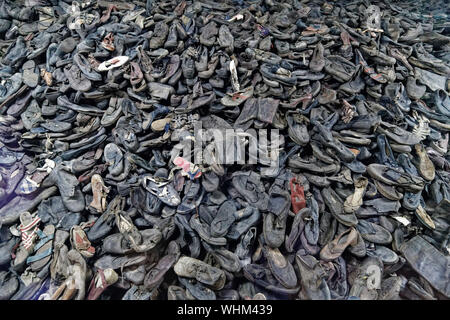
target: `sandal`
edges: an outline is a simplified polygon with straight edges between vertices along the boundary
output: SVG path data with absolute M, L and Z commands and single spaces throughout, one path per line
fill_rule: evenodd
M 40 271 L 51 259 L 53 251 L 53 242 L 55 231 L 55 225 L 48 225 L 42 230 L 44 231 L 38 230 L 36 232 L 40 239 L 40 241 L 35 245 L 34 249 L 35 255 L 27 257 L 27 264 L 30 264 L 32 272 Z
M 29 213 L 31 212 L 24 212 L 20 215 L 20 219 L 21 223 L 18 228 L 20 230 L 22 243 L 25 249 L 30 249 L 33 244 L 33 242 L 37 235 L 36 232 L 38 229 L 38 225 L 41 220 L 39 216 L 35 215 L 34 217 Z
M 17 227 L 21 234 L 21 241 L 18 247 L 17 252 L 13 252 L 17 246 L 13 248 L 12 258 L 14 259 L 13 264 L 13 268 L 20 268 L 25 262 L 31 252 L 33 252 L 34 246 L 34 242 L 37 236 L 38 226 L 41 220 L 39 216 L 35 215 L 31 215 L 30 212 L 22 212 L 20 218 L 21 224 Z

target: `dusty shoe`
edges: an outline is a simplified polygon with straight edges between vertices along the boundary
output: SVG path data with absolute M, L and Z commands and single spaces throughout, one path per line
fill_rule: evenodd
M 368 184 L 368 180 L 364 177 L 359 177 L 361 178 L 357 178 L 354 184 L 355 186 L 355 190 L 353 194 L 347 197 L 344 203 L 344 211 L 347 213 L 353 213 L 357 211 L 362 204 L 363 202 L 363 197 Z
M 184 277 L 193 278 L 205 284 L 217 289 L 221 289 L 225 282 L 225 275 L 222 270 L 218 269 L 207 264 L 199 260 L 187 257 L 181 257 L 174 266 L 174 270 L 177 275 Z
M 109 190 L 110 189 L 105 186 L 103 181 L 100 175 L 96 174 L 94 174 L 91 178 L 91 186 L 93 194 L 93 199 L 90 205 L 93 208 L 99 213 L 101 213 L 105 211 L 107 206 L 106 199 Z
M 357 236 L 358 236 L 357 232 L 354 228 L 350 228 L 339 235 L 332 241 L 325 246 L 320 252 L 320 258 L 323 260 L 328 261 L 336 259 L 340 256 L 349 245 L 355 246 L 357 243 Z

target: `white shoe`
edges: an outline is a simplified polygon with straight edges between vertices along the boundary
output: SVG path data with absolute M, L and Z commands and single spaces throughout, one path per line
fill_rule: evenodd
M 128 56 L 119 56 L 103 62 L 98 66 L 98 71 L 107 71 L 117 67 L 119 67 L 123 65 L 127 62 L 128 62 L 129 58 Z

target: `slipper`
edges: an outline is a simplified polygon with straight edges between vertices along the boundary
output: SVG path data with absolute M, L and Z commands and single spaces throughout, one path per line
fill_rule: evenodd
M 27 264 L 30 264 L 32 271 L 38 271 L 42 269 L 51 259 L 53 251 L 53 242 L 55 230 L 55 225 L 47 225 L 42 232 L 40 229 L 36 232 L 40 239 L 40 241 L 35 245 L 34 249 L 35 255 L 27 257 Z
M 356 246 L 358 242 L 358 233 L 355 228 L 351 227 L 340 234 L 332 241 L 327 244 L 320 252 L 320 258 L 325 261 L 329 261 L 334 260 L 341 256 L 342 254 L 349 245 Z
M 177 206 L 181 203 L 181 199 L 178 193 L 174 188 L 170 181 L 163 178 L 147 176 L 145 176 L 143 180 L 143 186 L 147 191 L 156 196 L 164 203 L 170 206 Z
M 392 235 L 388 230 L 381 226 L 377 224 L 361 219 L 356 226 L 356 230 L 357 229 L 361 235 L 363 239 L 376 244 L 384 244 L 386 245 L 392 243 Z
M 289 210 L 290 204 L 290 200 L 291 196 L 287 190 L 285 190 L 284 186 L 281 186 L 275 182 L 269 189 L 269 197 L 268 206 L 267 210 L 277 216 L 278 216 Z
M 223 248 L 218 249 L 218 248 L 213 249 L 209 244 L 203 243 L 204 246 L 208 253 L 213 259 L 217 264 L 219 266 L 226 271 L 233 273 L 238 273 L 241 269 L 241 262 L 238 257 L 235 253 Z
M 363 199 L 368 183 L 368 179 L 364 177 L 360 177 L 355 180 L 354 184 L 355 188 L 353 193 L 347 197 L 344 203 L 344 212 L 347 213 L 353 213 L 357 211 L 361 206 L 363 203 Z
M 263 266 L 255 264 L 248 264 L 243 267 L 243 274 L 247 280 L 263 288 L 268 291 L 274 292 L 275 294 L 292 296 L 297 294 L 300 290 L 300 285 L 294 288 L 286 288 L 278 282 L 275 278 L 270 275 L 270 271 Z
M 422 191 L 424 187 L 424 180 L 420 177 L 406 173 L 399 171 L 401 170 L 395 169 L 381 164 L 377 164 L 373 163 L 375 164 L 370 164 L 367 168 L 368 173 L 373 179 L 378 180 L 388 185 L 392 186 L 401 187 L 408 191 L 415 193 Z
M 152 249 L 162 240 L 163 236 L 163 234 L 156 228 L 149 228 L 151 229 L 147 229 L 140 231 L 142 238 L 142 243 L 138 245 L 134 245 L 132 246 L 134 251 L 139 253 L 146 252 Z
M 132 248 L 142 244 L 143 239 L 142 235 L 134 224 L 130 217 L 123 215 L 119 213 L 115 212 L 116 216 L 116 225 L 119 230 L 120 233 L 124 235 L 124 237 L 129 243 Z
M 129 254 L 134 252 L 133 248 L 131 247 L 129 242 L 122 233 L 116 233 L 110 235 L 103 239 L 102 250 L 106 253 L 123 255 L 124 254 Z
M 367 250 L 367 255 L 370 256 L 379 258 L 383 263 L 385 266 L 390 265 L 396 264 L 399 260 L 399 257 L 395 252 L 384 246 L 375 245 L 375 250 Z
M 175 264 L 173 269 L 177 276 L 187 278 L 194 279 L 208 286 L 217 290 L 222 289 L 225 283 L 225 275 L 224 271 L 218 268 L 212 266 L 200 260 L 185 256 L 182 256 Z
M 245 88 L 231 94 L 230 93 L 226 95 L 221 98 L 221 103 L 226 106 L 232 107 L 233 106 L 237 106 L 241 104 L 253 96 L 254 91 L 254 87 L 250 85 L 250 87 Z
M 128 56 L 118 56 L 106 61 L 101 63 L 98 67 L 98 71 L 107 71 L 121 66 L 128 62 L 129 58 Z
M 296 214 L 292 223 L 290 233 L 286 236 L 285 243 L 285 247 L 287 252 L 294 252 L 295 246 L 299 238 L 305 227 L 305 221 L 311 217 L 311 209 L 306 207 L 302 209 Z
M 336 220 L 337 220 L 342 224 L 349 227 L 352 227 L 358 224 L 358 220 L 354 213 L 344 213 L 344 202 L 334 190 L 334 189 L 329 187 L 321 190 L 321 194 L 324 202 L 328 209 Z
M 330 290 L 326 281 L 326 276 L 324 272 L 323 267 L 322 269 L 320 263 L 315 257 L 306 254 L 300 250 L 296 254 L 295 261 L 300 272 L 301 276 L 300 281 L 302 288 L 303 295 L 309 299 L 314 300 L 331 300 L 331 295 Z
M 134 254 L 117 256 L 109 255 L 109 254 L 101 256 L 94 264 L 94 267 L 101 269 L 105 269 L 109 268 L 114 269 L 124 268 L 130 266 L 139 265 L 145 263 L 147 256 L 144 252 L 139 254 Z
M 149 271 L 145 276 L 144 281 L 144 287 L 150 291 L 156 288 L 161 284 L 164 279 L 164 277 L 177 261 L 178 259 L 178 254 L 167 254 L 158 261 L 158 264 L 151 269 Z
M 366 246 L 364 240 L 359 232 L 357 230 L 357 239 L 356 244 L 352 245 L 347 248 L 350 253 L 357 257 L 362 258 L 366 256 L 366 251 L 367 253 Z
M 70 241 L 72 245 L 72 247 L 82 254 L 84 257 L 88 258 L 92 257 L 95 253 L 95 249 L 91 244 L 91 243 L 87 237 L 86 234 L 80 226 L 73 226 L 70 230 Z
M 352 297 L 356 297 L 362 300 L 377 300 L 379 290 L 381 286 L 381 280 L 384 270 L 384 266 L 382 261 L 377 257 L 366 257 L 354 270 L 349 272 L 349 283 L 350 287 L 349 296 Z
M 265 246 L 263 248 L 264 255 L 268 261 L 268 265 L 274 277 L 286 288 L 295 288 L 298 284 L 297 276 L 291 263 L 281 253 L 278 248 L 272 248 Z
M 224 202 L 219 208 L 216 215 L 212 221 L 210 225 L 211 225 L 211 236 L 215 237 L 219 237 L 227 235 L 229 227 L 236 221 L 235 213 L 237 210 L 234 201 L 229 200 Z
M 291 197 L 292 207 L 292 209 L 295 215 L 296 214 L 302 209 L 306 207 L 306 202 L 304 192 L 304 187 L 297 183 L 297 179 L 295 177 L 290 180 Z

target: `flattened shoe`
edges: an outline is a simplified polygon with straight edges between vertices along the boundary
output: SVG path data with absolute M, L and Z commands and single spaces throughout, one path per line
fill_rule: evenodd
M 367 171 L 371 177 L 384 183 L 388 185 L 398 186 L 403 188 L 408 191 L 414 192 L 418 192 L 423 189 L 425 184 L 423 179 L 417 176 L 412 175 L 401 171 L 397 169 L 391 168 L 385 165 L 373 163 L 367 167 Z
M 426 241 L 420 236 L 415 236 L 415 237 L 401 245 L 400 250 L 408 262 L 414 270 L 428 281 L 432 287 L 447 297 L 450 297 L 450 258 L 439 252 L 436 248 Z

